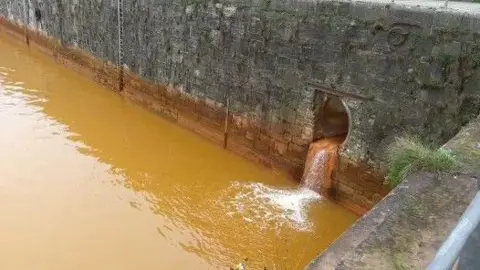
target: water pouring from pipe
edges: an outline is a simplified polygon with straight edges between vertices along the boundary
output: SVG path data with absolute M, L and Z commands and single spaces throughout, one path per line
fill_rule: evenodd
M 323 191 L 327 192 L 327 193 L 333 189 L 333 175 L 337 167 L 338 161 L 338 154 L 339 148 L 345 138 L 342 135 L 337 137 L 333 137 L 320 140 L 311 144 L 306 160 L 304 174 L 302 178 L 302 185 L 316 192 L 320 193 Z

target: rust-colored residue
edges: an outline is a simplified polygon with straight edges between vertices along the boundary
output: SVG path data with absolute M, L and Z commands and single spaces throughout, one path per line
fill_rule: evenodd
M 332 137 L 320 140 L 311 144 L 306 161 L 304 174 L 302 180 L 303 185 L 317 192 L 325 191 L 327 192 L 333 188 L 333 174 L 337 168 L 338 158 L 338 151 L 341 144 L 345 138 L 344 136 L 339 136 L 337 137 Z
M 78 73 L 112 90 L 122 89 L 121 95 L 142 105 L 178 124 L 210 140 L 219 145 L 223 145 L 230 150 L 249 159 L 281 172 L 286 172 L 290 178 L 297 179 L 301 176 L 303 164 L 308 146 L 292 140 L 287 136 L 282 136 L 290 126 L 286 127 L 282 124 L 275 124 L 268 128 L 247 118 L 229 113 L 221 106 L 213 105 L 205 100 L 198 100 L 183 94 L 180 90 L 164 85 L 153 84 L 126 70 L 122 71 L 110 63 L 101 60 L 77 48 L 64 46 L 58 41 L 31 29 L 27 29 L 31 47 L 34 47 Z M 0 16 L 0 32 L 4 32 L 20 40 L 25 40 L 25 28 L 11 22 Z M 228 128 L 228 147 L 225 142 Z M 234 119 L 241 119 L 241 121 L 234 121 Z

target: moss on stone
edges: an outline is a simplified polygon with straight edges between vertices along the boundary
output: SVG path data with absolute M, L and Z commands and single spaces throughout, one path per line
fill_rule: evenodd
M 472 65 L 472 67 L 473 69 L 480 68 L 480 54 L 476 54 L 472 56 L 473 67 Z M 476 0 L 479 1 L 480 1 L 480 0 Z
M 411 269 L 406 265 L 404 260 L 400 254 L 394 254 L 394 261 L 393 259 L 394 266 L 396 270 L 404 270 Z
M 441 63 L 443 69 L 444 68 L 448 68 L 448 66 L 452 65 L 457 60 L 455 56 L 445 53 L 443 53 L 439 55 L 439 59 Z
M 458 160 L 463 164 L 468 167 L 475 170 L 480 170 L 480 144 L 477 137 L 470 134 L 480 134 L 480 122 L 477 118 L 477 125 L 471 125 L 467 128 L 458 134 L 456 138 L 452 141 L 448 147 L 456 152 Z

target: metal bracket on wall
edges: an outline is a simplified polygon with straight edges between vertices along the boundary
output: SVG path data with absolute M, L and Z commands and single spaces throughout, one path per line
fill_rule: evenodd
M 25 39 L 28 46 L 29 44 L 29 35 L 28 31 L 29 19 L 29 2 L 28 0 L 24 0 L 24 21 Z
M 58 17 L 59 21 L 58 23 L 59 31 L 60 43 L 62 46 L 66 46 L 65 42 L 64 29 L 64 16 L 62 15 Z M 59 13 L 60 11 L 60 14 L 65 14 L 64 7 L 64 6 L 61 0 L 57 0 L 57 8 Z M 40 22 L 40 20 L 37 20 L 37 22 Z M 40 12 L 40 16 L 41 18 L 41 14 Z
M 230 114 L 230 99 L 229 92 L 227 92 L 226 105 L 225 119 L 224 126 L 224 141 L 223 148 L 225 148 L 226 150 L 228 143 L 229 122 Z
M 350 93 L 338 90 L 331 86 L 328 86 L 322 83 L 315 81 L 311 81 L 307 82 L 307 84 L 315 88 L 316 91 L 324 92 L 324 93 L 340 97 L 350 98 L 368 101 L 373 101 L 375 100 L 374 96 L 369 95 L 369 96 L 362 95 Z
M 124 74 L 123 45 L 123 34 L 124 28 L 123 7 L 123 0 L 117 0 L 118 8 L 118 40 L 118 64 L 119 72 L 118 85 L 118 89 L 119 91 L 123 91 L 124 87 Z

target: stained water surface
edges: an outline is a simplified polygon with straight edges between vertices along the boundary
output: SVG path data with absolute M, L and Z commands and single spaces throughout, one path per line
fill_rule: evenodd
M 0 35 L 0 269 L 200 269 L 226 269 L 247 257 L 249 269 L 301 269 L 357 219 L 353 214 L 305 189 L 299 188 L 297 183 L 226 151 L 103 88 L 57 63 L 22 43 Z

